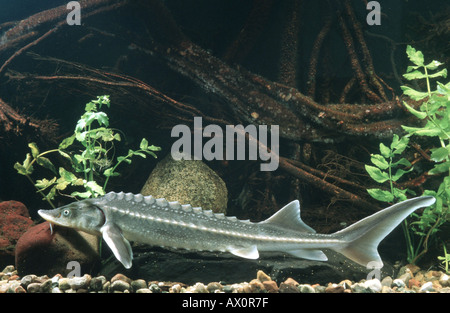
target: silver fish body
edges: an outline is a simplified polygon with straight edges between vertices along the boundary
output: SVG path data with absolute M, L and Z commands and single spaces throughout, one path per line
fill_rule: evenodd
M 103 197 L 76 202 L 53 210 L 39 210 L 39 214 L 45 219 L 55 224 L 73 228 L 102 236 L 118 260 L 127 268 L 132 267 L 132 250 L 129 241 L 183 249 L 229 252 L 241 257 L 252 259 L 259 259 L 259 251 L 276 251 L 285 252 L 300 258 L 325 261 L 327 257 L 320 249 L 329 248 L 341 253 L 350 259 L 366 267 L 370 261 L 372 267 L 382 267 L 382 262 L 377 250 L 378 243 L 388 234 L 405 218 L 416 209 L 433 204 L 435 200 L 433 197 L 421 197 L 407 200 L 376 213 L 338 232 L 331 234 L 318 234 L 300 219 L 300 206 L 297 200 L 291 202 L 265 221 L 257 223 L 226 216 L 186 205 L 139 194 L 110 192 Z

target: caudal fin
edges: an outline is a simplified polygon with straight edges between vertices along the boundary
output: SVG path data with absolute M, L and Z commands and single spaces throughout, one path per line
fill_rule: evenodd
M 418 208 L 430 206 L 435 202 L 435 198 L 430 196 L 423 196 L 404 201 L 387 208 L 361 220 L 344 229 L 333 234 L 338 239 L 344 240 L 345 244 L 333 248 L 333 249 L 359 264 L 367 267 L 376 268 L 381 268 L 383 263 L 378 253 L 377 248 L 380 242 L 409 215 Z

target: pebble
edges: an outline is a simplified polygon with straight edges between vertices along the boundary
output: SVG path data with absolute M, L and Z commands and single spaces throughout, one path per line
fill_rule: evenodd
M 136 291 L 140 289 L 144 289 L 147 288 L 147 284 L 145 280 L 141 279 L 139 279 L 131 282 L 131 287 L 133 291 Z
M 8 284 L 8 289 L 7 287 L 6 293 L 14 293 L 17 288 L 20 287 L 20 282 L 18 281 L 10 281 Z
M 52 289 L 52 280 L 48 279 L 50 280 L 47 280 L 41 284 L 41 288 L 40 292 L 45 293 L 50 293 Z
M 342 285 L 334 284 L 331 283 L 326 287 L 325 292 L 326 293 L 343 293 L 345 289 Z
M 232 286 L 230 285 L 226 285 L 222 287 L 224 288 L 222 289 L 224 293 L 232 293 Z
M 318 284 L 312 286 L 314 289 L 316 294 L 317 293 L 325 293 L 326 287 Z
M 81 277 L 74 277 L 69 279 L 69 284 L 71 289 L 75 290 L 82 289 L 88 289 L 91 279 L 91 276 L 88 274 L 86 274 Z
M 381 293 L 394 293 L 394 291 L 388 286 L 382 286 Z
M 440 277 L 439 280 L 440 285 L 443 287 L 450 287 L 450 282 L 449 278 L 450 279 L 449 275 L 443 273 Z
M 421 272 L 419 272 L 415 274 L 413 278 L 414 279 L 418 281 L 422 281 L 425 280 L 424 274 Z
M 11 273 L 15 271 L 15 269 L 14 265 L 9 265 L 5 267 L 2 271 L 4 273 Z
M 8 291 L 9 286 L 6 280 L 4 281 L 0 281 L 0 293 L 6 293 L 7 289 Z
M 439 290 L 443 288 L 440 284 L 439 281 L 433 281 L 432 284 L 433 284 L 433 288 L 437 290 Z
M 271 280 L 270 281 L 266 281 L 262 282 L 263 285 L 265 289 L 268 293 L 278 293 L 279 291 L 279 289 L 276 282 Z
M 300 285 L 298 282 L 291 278 L 289 278 L 280 284 L 279 288 L 279 292 L 282 293 L 299 293 L 298 286 Z
M 298 289 L 300 293 L 314 293 L 316 292 L 314 288 L 310 285 L 306 284 L 303 284 L 298 286 Z
M 206 286 L 202 283 L 198 282 L 193 286 L 192 287 L 192 292 L 197 293 L 208 293 Z
M 418 265 L 409 264 L 405 266 L 405 269 L 409 270 L 410 273 L 414 275 L 420 271 L 420 267 L 416 266 Z
M 58 275 L 56 275 L 51 279 L 52 285 L 52 287 L 54 287 L 58 286 L 59 279 L 63 278 L 62 277 L 59 273 Z
M 387 286 L 387 287 L 391 287 L 393 282 L 393 280 L 391 276 L 386 276 L 386 277 L 382 279 L 381 283 L 382 287 Z
M 244 288 L 247 284 L 245 283 L 241 283 L 243 284 L 232 284 L 230 287 L 230 292 L 233 293 L 240 293 L 244 292 Z M 225 290 L 225 287 L 224 288 Z
M 354 293 L 369 293 L 369 292 L 364 284 L 365 283 L 356 283 L 351 286 L 351 291 Z
M 252 292 L 250 286 L 250 284 L 246 282 L 240 284 L 240 286 L 242 287 L 238 288 L 237 292 L 240 293 L 250 293 Z
M 36 282 L 42 283 L 49 279 L 50 278 L 46 275 L 42 275 L 44 276 L 40 276 L 36 277 Z
M 340 285 L 344 287 L 344 289 L 350 289 L 352 285 L 352 282 L 349 280 L 345 280 L 341 281 L 338 285 Z
M 128 292 L 131 288 L 130 284 L 128 282 L 121 280 L 115 280 L 115 281 L 111 283 L 110 287 L 111 291 L 116 292 L 124 292 L 128 290 Z
M 365 283 L 364 281 L 364 287 L 369 290 L 373 293 L 376 293 L 381 292 L 382 286 L 381 282 L 377 279 L 373 279 L 369 280 L 368 279 Z
M 410 289 L 414 287 L 412 286 L 416 287 L 420 287 L 421 285 L 420 281 L 419 281 L 414 278 L 413 278 L 409 280 L 408 284 L 408 288 L 410 288 Z
M 161 293 L 162 291 L 160 287 L 156 284 L 152 284 L 149 286 L 149 290 L 153 293 Z
M 63 291 L 68 290 L 71 288 L 69 281 L 69 278 L 62 278 L 58 281 L 59 287 L 59 289 Z
M 27 292 L 30 293 L 37 293 L 41 292 L 41 284 L 39 283 L 30 283 L 27 287 Z
M 209 293 L 213 293 L 217 291 L 217 290 L 221 291 L 223 287 L 220 283 L 216 282 L 212 282 L 208 284 L 207 287 L 206 287 Z M 182 287 L 179 284 L 180 288 Z
M 396 279 L 389 276 L 383 278 L 380 283 L 379 279 L 364 280 L 353 282 L 349 280 L 343 280 L 339 284 L 330 283 L 326 286 L 305 284 L 301 284 L 292 278 L 287 279 L 279 285 L 262 271 L 258 271 L 256 278 L 249 283 L 245 282 L 225 285 L 218 282 L 211 282 L 206 284 L 199 282 L 191 286 L 180 283 L 160 282 L 156 281 L 147 283 L 144 279 L 133 280 L 122 274 L 117 274 L 109 282 L 104 276 L 92 277 L 86 274 L 81 277 L 66 278 L 58 274 L 50 278 L 46 275 L 38 276 L 31 274 L 19 277 L 13 266 L 8 266 L 0 274 L 0 293 L 90 293 L 94 292 L 101 293 L 182 293 L 186 292 L 197 293 L 291 293 L 431 293 L 450 293 L 449 275 L 440 271 L 423 271 L 413 266 L 404 266 Z
M 257 273 L 257 280 L 258 280 L 262 283 L 264 283 L 266 281 L 272 281 L 271 277 L 262 271 L 260 269 Z
M 90 290 L 95 291 L 101 291 L 103 288 L 103 286 L 106 282 L 106 278 L 103 276 L 98 276 L 100 277 L 95 277 L 91 279 L 90 284 L 89 286 Z
M 392 284 L 392 287 L 396 287 L 401 288 L 406 286 L 405 282 L 401 279 L 395 279 Z
M 14 289 L 14 293 L 26 293 L 26 290 L 20 285 L 15 288 Z
M 426 273 L 425 274 L 425 280 L 427 281 L 431 281 L 438 280 L 441 274 L 440 272 L 436 271 L 430 271 Z
M 37 276 L 35 275 L 27 275 L 25 276 L 21 279 L 21 285 L 25 288 L 27 288 L 29 284 L 31 284 L 33 281 L 34 283 Z
M 284 282 L 280 284 L 279 289 L 279 293 L 299 293 L 298 287 L 291 284 L 288 284 Z
M 110 281 L 107 281 L 103 284 L 102 291 L 107 292 L 109 292 L 111 283 Z
M 430 281 L 422 285 L 422 287 L 420 289 L 421 292 L 434 291 L 433 287 L 433 283 Z
M 258 279 L 253 279 L 249 284 L 250 289 L 249 287 L 251 293 L 261 293 L 266 291 L 266 290 L 263 283 Z
M 401 275 L 398 279 L 402 281 L 404 281 L 402 282 L 406 285 L 412 277 L 412 274 L 409 272 L 404 273 L 406 274 Z
M 169 292 L 172 293 L 181 293 L 182 289 L 181 285 L 179 284 L 175 284 L 170 288 Z M 148 290 L 150 291 L 149 288 Z
M 113 283 L 118 280 L 119 280 L 129 283 L 127 284 L 131 284 L 132 280 L 126 276 L 120 273 L 117 274 L 113 277 L 111 279 L 111 283 Z
M 293 279 L 292 278 L 288 278 L 284 283 L 288 285 L 293 285 L 291 286 L 298 287 L 299 285 L 299 283 Z

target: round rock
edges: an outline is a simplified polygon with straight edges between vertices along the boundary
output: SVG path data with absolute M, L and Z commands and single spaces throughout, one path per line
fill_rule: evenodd
M 376 293 L 381 292 L 382 286 L 381 282 L 377 279 L 373 279 L 369 280 L 368 279 L 365 283 L 364 281 L 364 286 L 368 289 L 373 293 Z
M 39 283 L 32 283 L 27 286 L 27 292 L 30 293 L 37 293 L 41 292 L 41 284 Z
M 199 160 L 174 160 L 184 157 L 192 158 L 186 154 L 174 153 L 175 159 L 170 154 L 157 164 L 141 191 L 142 195 L 151 195 L 156 198 L 165 198 L 169 201 L 177 201 L 181 204 L 189 204 L 193 207 L 201 207 L 205 210 L 212 210 L 216 213 L 226 213 L 228 194 L 226 186 L 223 180 L 203 162 Z
M 144 289 L 147 288 L 147 284 L 145 280 L 141 279 L 139 279 L 131 282 L 131 286 L 134 291 L 136 291 L 140 289 Z
M 73 272 L 79 270 L 79 274 L 94 271 L 100 266 L 100 259 L 98 253 L 98 237 L 68 228 L 53 226 L 53 233 L 51 233 L 48 221 L 29 228 L 25 234 L 21 236 L 16 246 L 16 267 L 20 275 L 32 273 L 38 275 L 42 275 L 46 274 L 52 276 L 59 274 L 67 276 Z M 73 264 L 80 265 L 80 269 L 74 268 Z M 74 261 L 78 263 L 68 263 Z
M 88 289 L 91 281 L 91 276 L 87 274 L 86 274 L 81 277 L 74 277 L 69 279 L 69 282 L 71 289 L 75 290 L 82 289 Z
M 33 222 L 30 218 L 28 211 L 25 205 L 17 201 L 4 201 L 0 203 L 0 266 L 3 264 L 11 264 L 14 262 L 15 246 L 20 237 L 32 226 Z
M 116 291 L 124 292 L 128 290 L 128 292 L 131 288 L 130 284 L 125 281 L 121 280 L 117 280 L 113 282 L 112 282 L 110 287 L 111 291 L 115 292 Z

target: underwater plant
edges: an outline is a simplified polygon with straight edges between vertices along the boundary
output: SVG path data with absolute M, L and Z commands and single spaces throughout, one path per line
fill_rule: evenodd
M 407 147 L 409 141 L 408 137 L 399 138 L 399 135 L 394 134 L 392 142 L 389 147 L 380 142 L 380 154 L 371 154 L 371 161 L 374 166 L 369 165 L 365 165 L 366 170 L 372 179 L 379 183 L 389 182 L 390 188 L 389 190 L 385 190 L 378 188 L 367 189 L 368 193 L 374 198 L 383 202 L 399 202 L 407 199 L 406 192 L 414 193 L 407 189 L 401 189 L 394 187 L 394 182 L 398 181 L 404 174 L 412 171 L 411 163 L 405 158 L 401 158 L 394 163 L 394 159 L 397 155 L 401 155 Z M 411 168 L 408 170 L 404 170 L 399 166 L 403 166 L 406 168 Z
M 35 142 L 28 144 L 32 152 L 27 154 L 23 163 L 16 162 L 14 167 L 20 175 L 25 175 L 47 202 L 54 208 L 53 201 L 57 193 L 61 193 L 69 186 L 81 188 L 81 191 L 73 191 L 69 196 L 81 198 L 94 198 L 105 194 L 110 177 L 120 175 L 117 169 L 120 164 L 125 163 L 131 164 L 133 155 L 145 158 L 147 154 L 157 158 L 154 152 L 162 150 L 160 148 L 149 144 L 145 138 L 141 139 L 139 150 L 129 150 L 126 155 L 117 157 L 114 163 L 110 152 L 114 150 L 114 141 L 121 141 L 121 136 L 109 127 L 109 119 L 106 113 L 98 110 L 104 105 L 110 108 L 110 100 L 108 95 L 100 96 L 86 104 L 84 113 L 77 122 L 73 135 L 63 140 L 57 149 L 40 152 Z M 30 177 L 34 170 L 34 163 L 51 171 L 55 176 L 50 179 L 44 178 L 35 181 Z M 69 161 L 71 166 L 70 171 L 60 166 L 58 171 L 47 155 L 56 152 Z M 95 179 L 104 175 L 104 181 L 102 185 Z M 75 143 L 81 144 L 83 150 L 77 145 L 75 150 Z
M 406 72 L 403 76 L 408 80 L 426 79 L 427 91 L 419 91 L 407 86 L 400 86 L 404 93 L 415 101 L 423 101 L 418 110 L 403 102 L 408 111 L 420 120 L 424 120 L 424 126 L 420 127 L 401 126 L 407 133 L 401 137 L 394 135 L 390 147 L 380 144 L 380 154 L 371 155 L 371 161 L 374 166 L 366 165 L 366 170 L 372 179 L 379 183 L 389 182 L 390 186 L 389 191 L 377 188 L 367 190 L 372 197 L 382 202 L 396 202 L 405 200 L 407 193 L 414 194 L 412 190 L 395 188 L 394 183 L 406 173 L 414 170 L 410 162 L 404 158 L 393 162 L 395 156 L 403 153 L 407 147 L 411 136 L 423 136 L 430 137 L 430 142 L 435 142 L 436 146 L 431 149 L 430 161 L 434 162 L 433 168 L 428 171 L 428 175 L 439 177 L 444 176 L 437 190 L 425 190 L 422 194 L 434 196 L 436 200 L 435 204 L 425 209 L 422 214 L 412 213 L 409 223 L 406 219 L 403 224 L 403 228 L 407 244 L 407 261 L 413 264 L 428 251 L 429 242 L 433 239 L 443 224 L 449 220 L 450 193 L 450 82 L 446 84 L 437 82 L 436 90 L 431 90 L 430 79 L 440 77 L 446 78 L 448 70 L 444 69 L 430 74 L 430 70 L 435 72 L 442 63 L 435 61 L 425 64 L 423 53 L 408 45 L 406 51 L 408 58 L 414 65 L 408 67 Z M 401 169 L 400 166 L 405 166 L 408 170 Z M 393 169 L 397 169 L 394 174 Z
M 447 252 L 446 248 L 445 243 L 443 244 L 444 256 L 438 256 L 438 260 L 442 261 L 442 263 L 446 273 L 450 273 L 449 269 L 450 259 L 450 254 L 448 253 Z
M 409 137 L 404 137 L 400 138 L 398 135 L 394 134 L 392 142 L 389 147 L 380 142 L 380 154 L 371 154 L 371 161 L 373 165 L 365 165 L 365 169 L 372 179 L 381 184 L 389 181 L 389 190 L 387 190 L 376 188 L 367 189 L 367 192 L 376 200 L 389 203 L 397 203 L 407 199 L 407 193 L 415 195 L 414 191 L 407 189 L 401 189 L 394 186 L 394 183 L 398 181 L 403 175 L 414 170 L 410 162 L 405 158 L 401 158 L 394 162 L 394 160 L 397 156 L 402 154 L 407 147 L 409 142 Z M 407 260 L 412 263 L 416 255 L 412 235 L 409 230 L 408 222 L 406 219 L 401 223 L 407 244 Z M 402 165 L 405 169 L 400 168 Z

